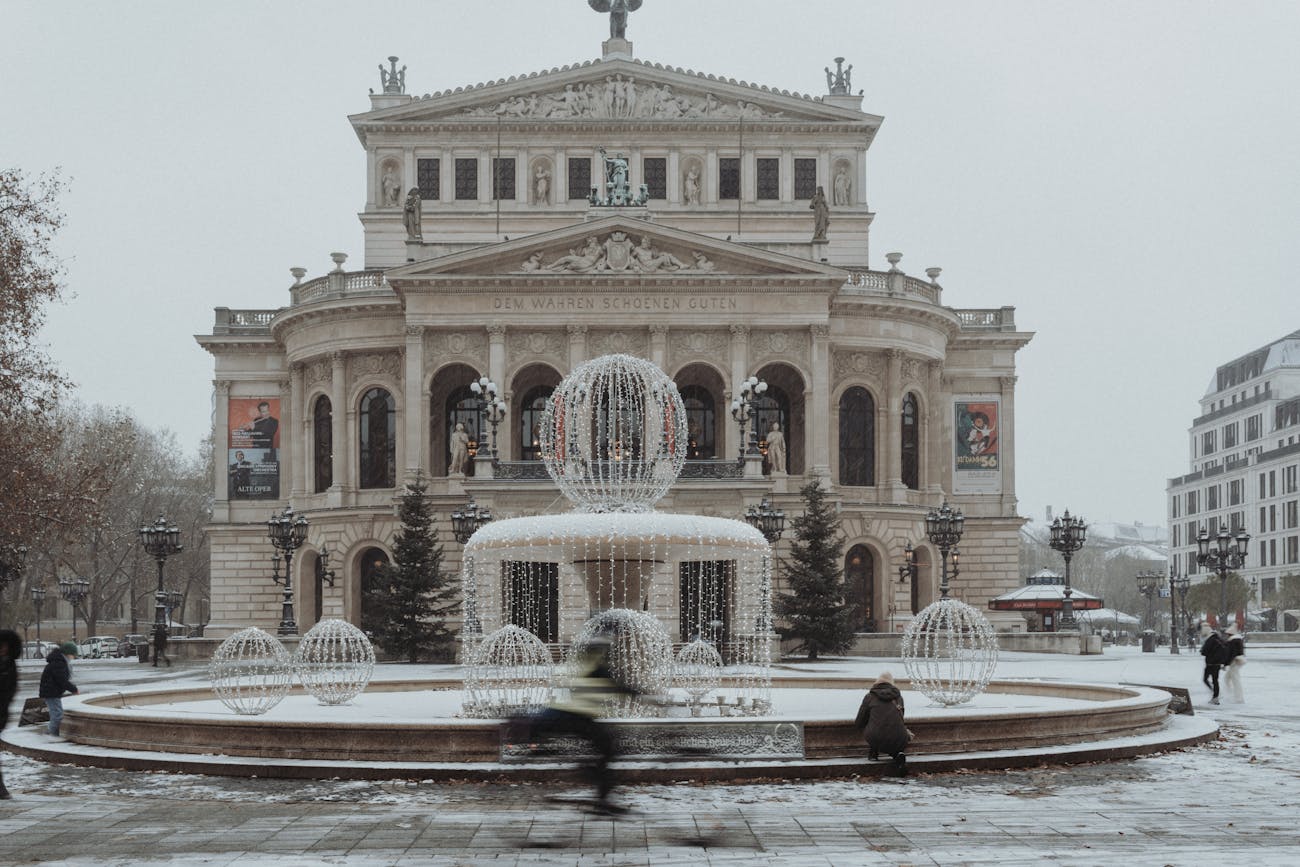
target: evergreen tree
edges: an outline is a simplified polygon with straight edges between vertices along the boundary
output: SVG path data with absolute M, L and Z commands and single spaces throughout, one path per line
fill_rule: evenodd
M 414 663 L 421 658 L 441 659 L 447 656 L 453 637 L 446 624 L 446 616 L 455 609 L 457 590 L 450 578 L 442 570 L 443 551 L 433 529 L 434 519 L 423 479 L 407 484 L 399 512 L 401 526 L 394 541 L 394 561 L 375 570 L 363 610 L 362 627 L 388 655 Z
M 845 600 L 842 561 L 842 536 L 838 517 L 818 482 L 812 481 L 799 491 L 805 503 L 805 512 L 791 522 L 795 535 L 785 573 L 792 592 L 777 594 L 775 611 L 785 624 L 777 629 L 782 638 L 793 638 L 800 642 L 796 649 L 806 650 L 808 659 L 817 659 L 821 653 L 840 653 L 849 649 L 853 639 L 852 610 Z

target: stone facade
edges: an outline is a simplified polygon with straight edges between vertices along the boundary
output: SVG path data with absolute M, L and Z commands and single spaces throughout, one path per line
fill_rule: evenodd
M 967 514 L 961 569 L 952 593 L 976 605 L 1017 585 L 1018 535 L 1014 478 L 1015 354 L 1032 336 L 1016 330 L 1012 308 L 968 310 L 945 306 L 936 268 L 923 280 L 905 274 L 893 253 L 888 270 L 869 269 L 866 153 L 883 119 L 861 111 L 861 97 L 840 93 L 812 97 L 636 60 L 620 50 L 590 63 L 430 95 L 372 94 L 371 110 L 350 118 L 366 154 L 365 261 L 362 271 L 336 269 L 290 287 L 290 305 L 272 310 L 218 310 L 213 332 L 197 339 L 215 357 L 215 440 L 230 447 L 214 478 L 212 635 L 279 622 L 281 590 L 272 583 L 265 520 L 287 503 L 312 521 L 308 542 L 293 563 L 300 631 L 324 616 L 359 620 L 367 565 L 390 554 L 400 485 L 417 474 L 430 480 L 451 570 L 460 556 L 445 517 L 470 495 L 502 517 L 563 509 L 537 458 L 528 420 L 563 376 L 586 359 L 617 351 L 647 358 L 670 374 L 687 400 L 693 432 L 687 470 L 660 508 L 736 517 L 767 494 L 790 515 L 799 512 L 798 488 L 816 478 L 840 506 L 864 627 L 894 632 L 937 595 L 938 554 L 924 537 L 924 512 L 947 499 Z M 735 385 L 754 374 L 770 385 L 759 419 L 764 435 L 776 421 L 785 433 L 788 473 L 738 469 L 739 431 L 729 412 Z M 603 182 L 600 148 L 626 158 L 634 187 L 650 189 L 645 206 L 593 207 L 588 187 Z M 483 375 L 497 383 L 508 410 L 495 438 L 500 462 L 486 460 L 491 434 L 466 398 L 466 387 Z M 976 406 L 996 415 L 980 461 L 958 468 Z M 809 195 L 838 177 L 826 240 L 814 242 Z M 278 477 L 277 495 L 241 495 L 237 445 L 257 472 Z M 459 421 L 472 436 L 472 473 L 449 473 L 452 434 Z M 241 415 L 259 401 L 278 414 L 278 438 L 262 441 Z M 897 566 L 907 543 L 918 549 L 918 586 L 899 584 Z M 317 577 L 317 552 L 328 545 L 334 587 Z M 402 203 L 413 188 L 421 199 L 414 232 Z

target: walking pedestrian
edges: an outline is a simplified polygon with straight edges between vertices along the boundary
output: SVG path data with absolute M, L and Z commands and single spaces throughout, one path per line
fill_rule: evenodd
M 39 697 L 43 699 L 49 711 L 49 722 L 47 726 L 47 734 L 58 737 L 63 716 L 62 698 L 66 693 L 77 694 L 79 690 L 71 680 L 71 670 L 68 657 L 74 658 L 78 657 L 78 647 L 74 642 L 68 641 L 61 644 L 50 652 L 46 658 L 46 664 L 40 680 Z
M 1224 666 L 1224 675 L 1225 683 L 1232 701 L 1238 704 L 1244 703 L 1244 692 L 1241 677 L 1241 668 L 1245 665 L 1244 639 L 1235 623 L 1227 629 L 1228 637 L 1226 644 L 1226 653 L 1227 661 Z
M 6 727 L 8 721 L 9 707 L 17 691 L 18 679 L 17 660 L 22 654 L 22 642 L 17 633 L 11 630 L 0 630 L 0 732 Z M 0 800 L 10 800 L 11 796 L 4 783 L 2 767 L 0 769 Z
M 1227 656 L 1227 647 L 1221 636 L 1204 621 L 1201 626 L 1201 634 L 1203 642 L 1200 652 L 1205 660 L 1203 675 L 1203 682 L 1212 692 L 1211 704 L 1219 705 L 1220 687 L 1219 676 L 1221 667 Z
M 907 774 L 905 750 L 913 735 L 904 724 L 905 708 L 901 693 L 896 686 L 892 674 L 886 671 L 881 673 L 864 697 L 854 723 L 863 733 L 868 746 L 870 760 L 877 761 L 881 753 L 890 755 L 893 760 L 897 776 L 901 777 Z
M 158 663 L 160 659 L 166 663 L 167 667 L 171 667 L 171 663 L 170 659 L 166 654 L 166 648 L 168 641 L 166 629 L 159 625 L 155 630 L 153 643 L 154 647 L 154 653 L 153 666 L 158 668 Z

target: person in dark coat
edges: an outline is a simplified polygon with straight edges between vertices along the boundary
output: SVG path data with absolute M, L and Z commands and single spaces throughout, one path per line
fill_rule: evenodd
M 869 758 L 874 761 L 883 753 L 892 756 L 899 777 L 906 775 L 906 761 L 905 750 L 911 738 L 911 734 L 904 724 L 905 708 L 901 693 L 895 685 L 893 677 L 889 672 L 882 672 L 862 701 L 854 724 L 862 730 L 869 749 Z
M 18 674 L 16 661 L 22 654 L 22 642 L 17 633 L 11 630 L 0 630 L 0 731 L 7 726 L 10 705 L 16 693 L 18 684 Z M 0 800 L 10 799 L 10 795 L 4 783 L 2 769 L 0 769 Z
M 1216 705 L 1220 704 L 1220 689 L 1219 676 L 1221 666 L 1228 661 L 1228 651 L 1227 646 L 1222 637 L 1207 623 L 1202 623 L 1201 634 L 1204 640 L 1200 652 L 1206 661 L 1203 673 L 1203 682 L 1212 692 L 1211 704 Z
M 159 625 L 155 627 L 153 638 L 153 645 L 154 651 L 153 666 L 158 668 L 158 663 L 160 659 L 166 663 L 167 667 L 171 667 L 171 660 L 166 654 L 166 649 L 168 641 L 168 637 L 166 629 Z
M 46 703 L 50 718 L 47 727 L 47 734 L 58 736 L 63 713 L 62 698 L 66 693 L 77 694 L 79 690 L 71 680 L 71 672 L 68 657 L 75 658 L 78 654 L 78 648 L 74 642 L 69 641 L 61 644 L 47 655 L 45 668 L 41 676 L 39 695 Z

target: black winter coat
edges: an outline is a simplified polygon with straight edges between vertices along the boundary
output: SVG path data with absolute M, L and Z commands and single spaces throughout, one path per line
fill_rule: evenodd
M 876 682 L 863 699 L 855 721 L 856 726 L 864 731 L 866 742 L 872 751 L 889 755 L 904 752 L 910 739 L 909 733 L 904 723 L 904 702 L 900 692 L 892 683 Z
M 6 647 L 7 655 L 0 663 L 0 730 L 7 726 L 9 707 L 17 691 L 18 681 L 18 672 L 16 661 L 22 653 L 22 644 L 17 634 L 10 630 L 0 630 L 0 640 Z
M 1204 656 L 1207 665 L 1226 665 L 1230 660 L 1228 647 L 1218 633 L 1211 633 L 1204 642 L 1200 652 Z
M 70 668 L 67 658 L 60 649 L 56 648 L 46 656 L 46 665 L 40 680 L 39 693 L 39 698 L 60 698 L 66 693 L 77 693 L 77 687 L 70 681 Z

